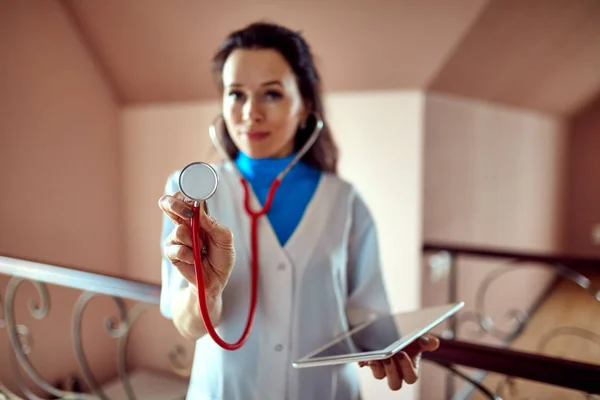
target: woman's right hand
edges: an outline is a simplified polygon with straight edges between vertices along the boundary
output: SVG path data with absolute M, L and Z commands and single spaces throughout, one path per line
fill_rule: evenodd
M 202 254 L 202 260 L 204 275 L 204 284 L 207 297 L 215 297 L 221 294 L 229 278 L 235 263 L 235 252 L 232 231 L 204 212 L 200 211 L 199 225 L 202 231 L 199 243 L 207 249 Z M 177 192 L 173 195 L 163 195 L 159 200 L 159 206 L 175 225 L 174 229 L 168 237 L 163 251 L 166 256 L 189 283 L 195 287 L 197 285 L 192 248 L 191 219 L 193 215 L 193 205 L 187 201 L 181 193 Z

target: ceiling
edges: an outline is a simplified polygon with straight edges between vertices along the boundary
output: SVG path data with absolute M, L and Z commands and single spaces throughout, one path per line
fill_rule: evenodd
M 600 0 L 456 0 L 451 2 L 436 0 L 224 0 L 218 2 L 198 0 L 107 0 L 97 1 L 63 0 L 67 11 L 122 102 L 128 104 L 206 100 L 216 98 L 216 90 L 209 71 L 209 60 L 227 33 L 255 20 L 271 20 L 303 32 L 311 45 L 323 78 L 325 91 L 421 89 L 492 101 L 562 115 L 572 114 L 590 102 L 600 90 Z

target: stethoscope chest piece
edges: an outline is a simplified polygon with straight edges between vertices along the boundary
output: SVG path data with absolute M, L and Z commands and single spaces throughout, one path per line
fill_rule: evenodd
M 188 198 L 193 201 L 202 202 L 207 200 L 216 192 L 218 185 L 218 175 L 214 168 L 209 164 L 202 162 L 194 162 L 183 168 L 179 178 L 179 186 L 182 193 Z

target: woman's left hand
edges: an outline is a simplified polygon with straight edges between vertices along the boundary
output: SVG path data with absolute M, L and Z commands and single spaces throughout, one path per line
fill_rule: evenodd
M 360 368 L 369 365 L 375 378 L 380 380 L 387 377 L 390 389 L 395 391 L 400 389 L 403 383 L 412 384 L 418 380 L 421 356 L 423 351 L 435 351 L 439 346 L 439 341 L 436 337 L 429 335 L 425 335 L 408 346 L 402 351 L 390 358 L 380 361 L 359 362 Z

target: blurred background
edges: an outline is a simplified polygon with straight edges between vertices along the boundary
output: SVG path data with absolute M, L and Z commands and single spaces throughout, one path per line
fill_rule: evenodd
M 600 366 L 600 298 L 590 289 L 600 268 L 600 53 L 600 0 L 373 0 L 225 0 L 217 2 L 185 0 L 0 0 L 0 256 L 0 390 L 30 398 L 59 398 L 66 391 L 104 387 L 107 399 L 127 398 L 118 372 L 123 353 L 133 377 L 139 399 L 175 399 L 183 393 L 193 345 L 181 338 L 152 302 L 128 328 L 125 354 L 104 326 L 106 317 L 119 318 L 119 311 L 136 309 L 138 301 L 127 296 L 127 289 L 155 294 L 160 281 L 160 212 L 157 203 L 169 174 L 193 161 L 215 161 L 207 127 L 219 110 L 218 94 L 209 70 L 209 60 L 227 33 L 257 20 L 270 20 L 303 32 L 311 45 L 324 82 L 327 117 L 341 151 L 340 175 L 354 184 L 372 208 L 378 228 L 387 287 L 395 310 L 404 311 L 461 299 L 467 303 L 462 319 L 440 329 L 440 335 L 498 349 L 508 348 L 538 355 L 543 335 L 564 324 L 573 332 L 544 354 Z M 476 396 L 464 379 L 448 378 L 448 370 L 433 361 L 424 363 L 420 382 L 396 394 L 361 370 L 364 399 L 440 399 Z M 514 382 L 479 371 L 470 375 L 508 398 L 583 399 L 581 391 L 543 383 Z M 86 282 L 122 286 L 123 305 L 106 295 L 85 299 L 86 288 L 70 284 L 73 270 L 90 272 Z M 39 320 L 28 308 L 30 299 L 49 312 Z M 68 269 L 51 270 L 25 260 Z M 566 261 L 590 267 L 583 272 Z M 28 345 L 16 350 L 15 337 Z M 93 370 L 93 381 L 82 364 Z M 462 320 L 473 327 L 459 329 Z M 50 390 L 40 380 L 61 389 Z

